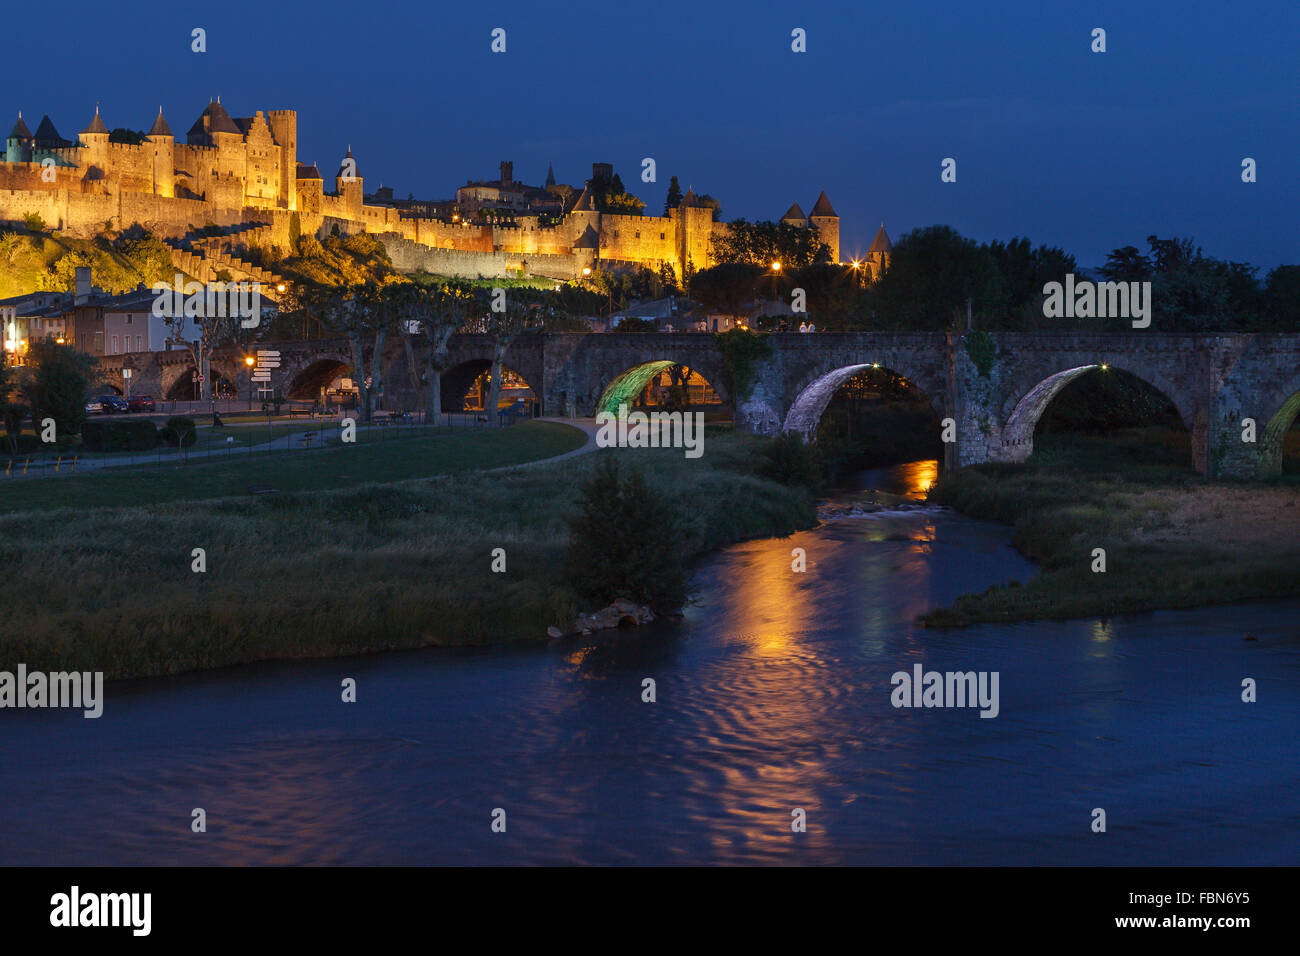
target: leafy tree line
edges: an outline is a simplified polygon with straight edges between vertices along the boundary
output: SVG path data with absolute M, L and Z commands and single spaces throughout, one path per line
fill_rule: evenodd
M 692 275 L 689 294 L 711 308 L 738 315 L 766 300 L 790 303 L 794 288 L 802 289 L 808 314 L 822 330 L 850 329 L 959 330 L 968 326 L 987 330 L 1131 329 L 1130 318 L 1059 318 L 1044 316 L 1044 285 L 1074 273 L 1076 280 L 1150 282 L 1153 307 L 1152 328 L 1164 331 L 1300 330 L 1300 265 L 1281 265 L 1261 277 L 1253 265 L 1209 257 L 1191 239 L 1148 237 L 1146 253 L 1131 245 L 1113 250 L 1093 277 L 1068 252 L 1023 238 L 979 243 L 942 224 L 906 232 L 894 245 L 888 269 L 877 282 L 864 286 L 849 266 L 833 264 L 815 246 L 812 231 L 775 223 L 742 224 L 741 230 L 713 244 L 720 264 Z M 779 275 L 770 267 L 773 260 L 783 263 Z

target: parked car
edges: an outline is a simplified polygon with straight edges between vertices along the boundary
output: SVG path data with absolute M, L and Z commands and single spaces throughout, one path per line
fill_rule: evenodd
M 148 395 L 131 395 L 128 400 L 129 409 L 133 412 L 138 411 L 155 411 L 155 401 L 153 397 Z
M 87 414 L 100 414 L 104 413 L 104 406 L 98 398 L 91 398 L 85 404 L 85 410 Z
M 122 413 L 128 412 L 130 409 L 128 402 L 124 399 L 115 395 L 101 395 L 96 398 L 101 404 L 105 414 Z

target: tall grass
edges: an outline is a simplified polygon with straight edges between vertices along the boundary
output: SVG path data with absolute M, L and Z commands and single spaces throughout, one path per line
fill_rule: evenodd
M 547 625 L 560 623 L 579 606 L 561 571 L 578 490 L 603 454 L 642 466 L 649 484 L 682 506 L 683 562 L 716 547 L 749 537 L 787 534 L 816 522 L 811 495 L 760 478 L 751 472 L 761 440 L 709 430 L 704 457 L 687 461 L 679 450 L 611 450 L 507 472 L 458 474 L 349 488 L 123 507 L 49 508 L 0 516 L 0 560 L 9 599 L 0 645 L 0 668 L 103 670 L 110 677 L 158 675 L 263 659 L 329 656 L 390 648 L 544 639 Z M 507 573 L 492 573 L 492 550 L 506 549 Z M 206 573 L 191 570 L 196 547 L 206 552 Z
M 995 586 L 924 616 L 922 622 L 932 626 L 958 626 L 982 622 L 1079 617 L 1300 595 L 1300 493 L 1287 483 L 1271 486 L 1213 486 L 1183 464 L 1186 438 L 1157 429 L 1134 429 L 1109 437 L 1063 436 L 1036 440 L 1035 454 L 1027 464 L 974 466 L 943 475 L 930 494 L 930 499 L 973 516 L 1013 525 L 1013 545 L 1040 565 L 1041 573 L 1027 583 Z M 1230 540 L 1224 528 L 1247 520 L 1295 528 L 1288 544 L 1270 549 Z M 1093 571 L 1096 548 L 1105 551 L 1105 572 Z

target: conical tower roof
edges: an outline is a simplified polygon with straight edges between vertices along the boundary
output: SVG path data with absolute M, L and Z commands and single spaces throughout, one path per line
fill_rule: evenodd
M 591 225 L 587 225 L 580 237 L 574 244 L 572 248 L 577 249 L 599 249 L 599 237 Z
M 61 147 L 69 144 L 60 136 L 50 117 L 45 115 L 38 126 L 34 139 L 39 144 L 54 147 Z
M 822 191 L 810 214 L 813 217 L 838 217 L 831 205 L 825 191 Z
M 346 175 L 352 178 L 360 178 L 360 173 L 349 144 L 345 157 L 336 175 L 336 178 L 345 176 Z
M 684 196 L 680 205 L 690 207 L 695 207 L 699 206 L 698 195 L 694 192 L 693 187 L 688 187 L 688 190 Z
M 892 244 L 888 236 L 882 223 L 868 251 L 870 253 L 890 252 L 892 249 Z
M 573 208 L 573 211 L 596 211 L 588 187 L 584 189 Z
M 230 133 L 239 134 L 240 130 L 218 100 L 212 100 L 200 115 L 188 132 L 190 136 L 201 135 L 209 135 L 213 133 Z
M 31 134 L 24 120 L 20 111 L 16 122 L 8 138 L 31 139 Z
M 806 217 L 796 201 L 782 217 L 782 220 L 796 219 L 801 220 L 806 220 Z
M 545 187 L 550 187 L 556 185 L 556 182 L 553 170 L 553 164 L 548 163 L 548 171 L 545 182 Z
M 101 118 L 98 106 L 97 105 L 94 117 L 89 126 L 82 131 L 83 134 L 107 134 L 109 131 Z
M 172 132 L 169 127 L 164 118 L 161 105 L 160 105 L 158 114 L 147 136 L 173 136 Z

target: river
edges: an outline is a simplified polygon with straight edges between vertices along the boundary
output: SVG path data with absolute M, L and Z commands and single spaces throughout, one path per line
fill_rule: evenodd
M 916 614 L 991 583 L 1032 577 L 1035 569 L 1009 546 L 1009 530 L 934 508 L 830 520 L 792 538 L 741 543 L 715 555 L 696 570 L 697 602 L 680 622 L 531 647 L 410 651 L 330 661 L 259 664 L 170 679 L 111 683 L 100 720 L 65 711 L 5 710 L 0 721 L 0 864 L 347 864 L 676 863 L 1252 865 L 1294 863 L 1300 846 L 1300 627 L 1300 601 L 931 632 L 914 624 Z M 1000 712 L 991 720 L 970 708 L 894 708 L 890 675 L 918 664 L 940 671 L 998 672 Z M 934 473 L 932 462 L 867 475 L 866 485 L 918 497 Z M 1258 704 L 1240 700 L 1245 676 L 1258 681 Z M 357 680 L 357 702 L 341 702 L 340 682 Z M 191 832 L 191 811 L 206 811 L 207 832 Z M 794 548 L 806 550 L 807 572 L 791 571 Z M 1093 809 L 1106 811 L 1106 833 L 1092 832 Z M 642 702 L 644 678 L 655 681 L 655 702 Z M 791 832 L 796 809 L 806 814 L 806 832 Z M 496 809 L 505 810 L 505 833 L 490 827 Z

